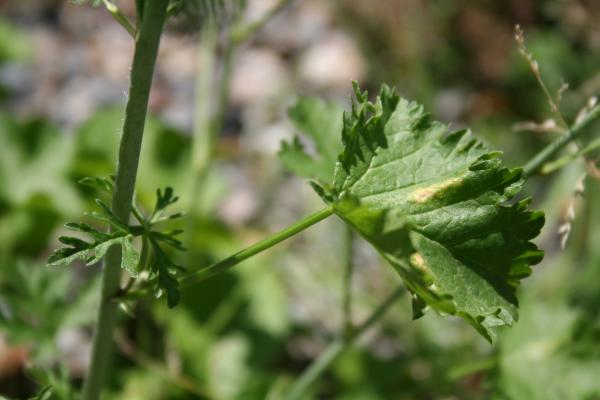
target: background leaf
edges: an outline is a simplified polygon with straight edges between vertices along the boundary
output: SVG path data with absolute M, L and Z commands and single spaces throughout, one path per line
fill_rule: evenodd
M 307 153 L 303 144 L 297 136 L 290 142 L 283 142 L 278 155 L 284 166 L 297 175 L 304 178 L 317 180 L 323 183 L 329 182 L 334 170 L 337 157 L 342 148 L 339 135 L 342 127 L 342 121 L 341 117 L 343 110 L 341 106 L 334 102 L 326 102 L 317 98 L 307 97 L 301 97 L 288 111 L 289 118 L 297 129 L 312 140 L 315 148 L 314 155 Z

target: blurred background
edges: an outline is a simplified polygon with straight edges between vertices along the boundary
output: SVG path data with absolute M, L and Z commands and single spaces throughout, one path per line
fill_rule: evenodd
M 396 86 L 402 96 L 419 101 L 437 118 L 456 128 L 468 126 L 483 140 L 504 152 L 507 165 L 520 166 L 558 134 L 550 106 L 514 40 L 514 25 L 520 24 L 550 92 L 561 92 L 560 109 L 568 122 L 600 92 L 600 3 L 593 0 L 512 0 L 500 1 L 334 0 L 247 0 L 218 11 L 190 2 L 169 23 L 161 43 L 136 191 L 141 204 L 152 207 L 156 187 L 172 186 L 182 199 L 177 206 L 188 214 L 184 239 L 188 252 L 172 255 L 190 271 L 206 266 L 320 208 L 322 203 L 306 182 L 286 172 L 276 157 L 281 141 L 298 133 L 287 117 L 287 109 L 301 95 L 314 95 L 348 105 L 353 78 L 374 94 L 383 82 Z M 83 176 L 108 176 L 114 171 L 134 41 L 103 7 L 57 0 L 1 0 L 0 15 L 0 395 L 16 399 L 32 397 L 41 386 L 53 385 L 55 398 L 72 398 L 87 369 L 98 293 L 98 267 L 45 268 L 46 257 L 56 247 L 66 221 L 81 220 L 83 211 L 93 209 L 94 193 L 76 183 Z M 503 333 L 497 347 L 489 346 L 465 321 L 431 314 L 412 322 L 409 295 L 402 296 L 380 322 L 330 366 L 306 395 L 311 399 L 600 399 L 600 188 L 593 169 L 576 159 L 562 165 L 548 165 L 544 176 L 531 179 L 524 189 L 548 218 L 538 243 L 547 255 L 521 287 L 520 323 Z M 132 310 L 135 318 L 121 312 L 116 355 L 105 399 L 278 399 L 341 331 L 345 228 L 333 217 L 220 276 L 184 290 L 182 304 L 170 311 L 162 301 L 141 300 Z M 360 323 L 400 284 L 399 277 L 366 245 L 358 240 L 354 249 L 353 322 Z M 596 123 L 578 146 L 593 145 L 600 127 Z M 116 2 L 126 16 L 135 16 L 134 0 Z M 598 156 L 590 150 L 588 162 Z

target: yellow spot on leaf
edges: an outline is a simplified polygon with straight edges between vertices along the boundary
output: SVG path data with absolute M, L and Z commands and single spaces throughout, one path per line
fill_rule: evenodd
M 417 189 L 411 194 L 410 199 L 415 202 L 423 203 L 435 197 L 438 197 L 442 194 L 447 191 L 448 188 L 458 185 L 462 182 L 462 178 L 451 178 L 449 180 L 426 187 Z
M 416 268 L 425 273 L 429 275 L 430 271 L 425 262 L 421 254 L 417 253 L 413 253 L 410 258 L 411 264 L 413 264 Z

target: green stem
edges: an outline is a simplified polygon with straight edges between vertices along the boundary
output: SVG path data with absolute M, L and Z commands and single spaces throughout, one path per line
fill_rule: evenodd
M 188 286 L 203 281 L 208 278 L 225 271 L 245 260 L 293 236 L 333 214 L 333 208 L 330 206 L 310 215 L 290 226 L 222 260 L 207 267 L 202 269 L 182 280 L 182 286 Z
M 191 196 L 187 229 L 190 243 L 192 243 L 198 220 L 204 204 L 203 195 L 209 168 L 214 156 L 217 139 L 221 131 L 229 99 L 229 90 L 232 67 L 232 60 L 234 51 L 233 44 L 230 40 L 225 43 L 221 60 L 217 60 L 220 27 L 218 22 L 209 17 L 207 23 L 203 28 L 200 36 L 198 56 L 198 71 L 196 81 L 195 118 L 192 148 L 192 171 Z M 189 252 L 189 258 L 193 257 L 195 253 Z
M 143 17 L 143 13 L 145 0 L 135 0 L 136 10 L 136 31 L 139 31 L 140 29 Z
M 201 32 L 198 50 L 198 71 L 196 79 L 196 85 L 195 114 L 192 151 L 192 165 L 194 177 L 194 185 L 197 185 L 202 178 L 209 163 L 212 152 L 214 135 L 211 129 L 214 113 L 213 109 L 214 105 L 213 101 L 217 78 L 215 54 L 217 46 L 218 32 L 218 28 L 216 22 L 208 21 Z M 192 200 L 192 204 L 196 203 L 195 199 L 200 189 L 196 187 L 193 192 Z
M 550 161 L 559 151 L 582 134 L 592 121 L 600 117 L 600 105 L 593 108 L 579 121 L 571 127 L 567 133 L 559 137 L 549 144 L 543 149 L 526 164 L 523 169 L 523 173 L 524 177 L 528 177 L 538 172 L 546 162 Z
M 168 0 L 146 0 L 144 4 L 143 18 L 137 38 L 131 73 L 131 80 L 119 152 L 112 206 L 114 214 L 122 221 L 128 221 L 132 202 L 151 85 L 161 35 L 164 25 Z M 99 399 L 112 352 L 112 333 L 116 322 L 117 304 L 111 300 L 119 290 L 121 271 L 121 248 L 113 245 L 108 251 L 105 258 L 102 282 L 101 296 L 93 344 L 91 365 L 84 382 L 83 400 L 94 400 Z
M 599 137 L 589 142 L 587 146 L 573 153 L 570 153 L 548 163 L 544 164 L 540 171 L 541 174 L 546 175 L 551 173 L 563 167 L 577 158 L 582 156 L 586 156 L 594 151 L 600 147 L 600 137 Z
M 378 321 L 404 292 L 403 286 L 399 286 L 369 317 L 368 319 L 359 326 L 346 338 L 341 337 L 333 341 L 303 373 L 298 380 L 294 383 L 283 400 L 295 400 L 300 399 L 317 379 L 337 358 Z
M 352 329 L 352 277 L 354 270 L 353 256 L 354 240 L 354 235 L 351 225 L 346 224 L 345 228 L 344 249 L 345 260 L 344 261 L 344 274 L 342 292 L 342 324 L 343 334 L 347 336 L 351 335 Z

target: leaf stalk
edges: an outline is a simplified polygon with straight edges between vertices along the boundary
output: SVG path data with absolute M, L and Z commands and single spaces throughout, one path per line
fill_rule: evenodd
M 248 247 L 222 260 L 200 270 L 182 280 L 181 287 L 189 286 L 203 281 L 208 278 L 223 272 L 229 269 L 243 261 L 293 236 L 328 217 L 333 214 L 333 207 L 329 206 L 308 216 L 288 227 Z

